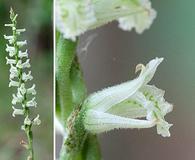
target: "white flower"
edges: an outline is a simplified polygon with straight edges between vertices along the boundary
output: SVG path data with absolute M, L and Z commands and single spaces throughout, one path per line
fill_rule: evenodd
M 16 29 L 17 36 L 18 35 L 22 34 L 21 33 L 26 31 L 26 29 Z
M 74 0 L 56 0 L 56 24 L 58 29 L 63 33 L 65 38 L 69 38 L 70 39 L 75 40 L 77 35 L 79 35 L 85 32 L 87 28 L 96 22 L 96 18 L 94 14 L 94 11 L 93 6 L 91 0 L 80 0 L 82 1 Z
M 129 31 L 135 28 L 136 32 L 140 34 L 144 32 L 144 30 L 149 29 L 152 23 L 156 17 L 156 12 L 155 10 L 151 8 L 151 2 L 148 0 L 139 0 L 139 4 L 140 4 L 137 9 L 138 10 L 137 12 L 135 11 L 134 15 L 132 15 L 124 17 L 119 18 L 119 27 L 124 30 Z M 138 9 L 139 8 L 141 9 Z
M 22 69 L 26 68 L 30 68 L 30 62 L 29 64 L 30 60 L 28 59 L 23 63 L 22 64 L 22 60 L 18 60 L 18 62 L 16 66 L 18 68 Z
M 14 59 L 10 59 L 7 57 L 6 56 L 6 60 L 7 62 L 5 63 L 10 65 L 13 64 L 11 65 L 16 64 L 16 60 Z
M 32 123 L 32 122 L 27 115 L 26 118 L 24 120 L 24 125 L 31 125 Z
M 10 57 L 12 57 L 16 55 L 16 49 L 14 47 L 7 45 L 6 46 L 6 52 L 8 52 Z
M 24 96 L 26 92 L 25 84 L 23 82 L 18 89 L 18 93 L 21 93 L 22 96 Z
M 29 80 L 32 80 L 33 78 L 31 74 L 31 71 L 29 71 L 27 75 L 24 71 L 22 74 L 22 80 L 26 82 Z
M 22 97 L 20 93 L 20 96 L 18 93 L 17 96 L 15 94 L 11 95 L 13 96 L 12 103 L 14 105 L 16 105 L 16 103 L 22 103 L 22 102 L 24 99 L 23 95 Z
M 4 38 L 9 41 L 10 44 L 13 44 L 14 42 L 14 36 L 8 36 L 4 35 Z
M 10 27 L 14 27 L 14 24 L 6 24 L 3 26 Z
M 13 117 L 15 117 L 15 115 L 24 115 L 24 110 L 22 109 L 17 109 L 13 106 L 12 105 L 13 110 L 14 110 L 12 114 Z
M 172 110 L 172 105 L 165 101 L 163 97 L 165 92 L 153 86 L 147 85 L 147 84 L 152 78 L 158 66 L 163 60 L 163 58 L 157 58 L 150 61 L 146 66 L 142 65 L 137 65 L 136 71 L 141 70 L 141 72 L 139 76 L 133 80 L 111 87 L 95 93 L 89 96 L 84 103 L 83 107 L 87 111 L 84 120 L 84 125 L 87 130 L 93 133 L 99 133 L 115 129 L 122 128 L 148 128 L 157 125 L 157 133 L 165 137 L 170 136 L 169 129 L 171 125 L 164 120 L 164 116 Z M 143 118 L 147 118 L 144 120 Z
M 14 67 L 11 63 L 11 67 L 9 71 L 10 71 L 10 79 L 12 79 L 16 77 L 18 77 L 19 73 L 19 72 L 16 67 Z
M 41 124 L 41 120 L 38 118 L 41 116 L 38 115 L 34 118 L 33 123 L 35 125 L 40 125 Z
M 121 29 L 130 31 L 133 28 L 135 28 L 136 32 L 141 33 L 146 29 L 148 29 L 151 25 L 156 16 L 156 12 L 151 6 L 151 2 L 148 0 L 79 0 L 81 1 L 75 0 L 56 0 L 56 24 L 57 28 L 64 36 L 64 38 L 75 40 L 77 36 L 80 35 L 88 30 L 94 29 L 115 20 L 119 21 L 119 26 Z
M 27 94 L 29 94 L 36 95 L 35 84 L 33 84 L 31 88 L 27 89 Z
M 27 49 L 25 52 L 19 51 L 18 56 L 20 58 L 24 58 L 24 57 L 28 58 L 28 54 Z
M 19 82 L 15 81 L 11 79 L 10 78 L 9 87 L 15 86 L 13 87 L 19 87 Z
M 37 104 L 35 100 L 35 97 L 33 98 L 25 104 L 27 105 L 25 106 L 30 107 L 34 107 L 32 106 L 37 107 Z
M 27 44 L 27 41 L 25 40 L 23 41 L 18 41 L 17 44 L 20 48 L 21 47 Z

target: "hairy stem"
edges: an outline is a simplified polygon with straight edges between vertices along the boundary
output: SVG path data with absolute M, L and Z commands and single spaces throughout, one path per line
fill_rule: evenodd
M 57 60 L 56 64 L 56 68 L 57 92 L 58 97 L 57 99 L 59 102 L 60 108 L 59 108 L 61 115 L 62 121 L 65 122 L 72 111 L 73 108 L 72 97 L 71 85 L 70 74 L 71 67 L 73 60 L 74 59 L 76 50 L 77 42 L 73 42 L 69 40 L 64 39 L 62 35 L 60 35 L 57 44 L 57 56 L 56 60 Z

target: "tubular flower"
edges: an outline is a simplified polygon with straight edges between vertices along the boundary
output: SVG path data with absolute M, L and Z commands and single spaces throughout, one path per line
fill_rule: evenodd
M 124 30 L 131 31 L 134 27 L 137 33 L 142 33 L 146 29 L 148 29 L 151 25 L 156 16 L 156 12 L 151 6 L 151 2 L 148 0 L 70 0 L 56 0 L 56 24 L 57 28 L 64 36 L 64 38 L 75 40 L 77 36 L 80 35 L 88 30 L 94 29 L 115 20 L 119 21 L 119 27 Z
M 30 69 L 30 59 L 28 59 L 28 54 L 27 50 L 23 51 L 22 52 L 22 48 L 27 44 L 27 40 L 23 41 L 19 40 L 19 36 L 23 31 L 24 33 L 25 29 L 17 29 L 16 27 L 17 21 L 16 23 L 17 14 L 14 14 L 13 10 L 11 8 L 10 14 L 11 24 L 5 24 L 5 26 L 10 27 L 12 30 L 12 35 L 9 36 L 5 35 L 4 36 L 5 39 L 8 40 L 8 44 L 6 46 L 6 50 L 10 56 L 6 57 L 6 64 L 10 65 L 9 87 L 13 87 L 12 86 L 17 88 L 17 93 L 13 94 L 12 105 L 13 110 L 14 110 L 12 115 L 15 117 L 17 115 L 23 115 L 25 116 L 23 128 L 24 130 L 28 128 L 33 124 L 37 125 L 40 124 L 40 120 L 38 124 L 38 120 L 39 116 L 33 119 L 30 118 L 30 107 L 36 107 L 37 104 L 34 96 L 36 93 L 34 83 L 31 88 L 25 87 L 28 85 L 27 82 L 31 81 L 33 78 L 31 74 L 31 71 L 25 72 L 29 67 Z
M 172 111 L 172 105 L 165 101 L 164 96 L 164 91 L 154 86 L 148 84 L 153 77 L 159 64 L 163 61 L 163 58 L 157 58 L 152 60 L 145 66 L 142 64 L 137 65 L 136 72 L 141 71 L 138 77 L 130 81 L 111 87 L 102 90 L 92 94 L 86 99 L 83 105 L 85 112 L 84 125 L 87 130 L 92 133 L 99 133 L 115 129 L 124 128 L 149 128 L 157 125 L 157 133 L 165 137 L 169 137 L 170 135 L 169 129 L 172 125 L 165 121 L 164 116 L 168 113 Z

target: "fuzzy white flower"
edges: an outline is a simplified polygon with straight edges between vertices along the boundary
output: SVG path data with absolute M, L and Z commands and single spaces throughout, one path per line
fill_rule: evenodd
M 12 105 L 13 110 L 14 110 L 12 114 L 13 117 L 15 117 L 15 115 L 24 115 L 24 113 L 25 113 L 23 109 L 17 109 L 13 106 Z
M 19 82 L 15 81 L 11 79 L 10 78 L 9 87 L 13 87 L 11 86 L 15 87 L 19 87 Z
M 79 0 L 81 1 L 75 0 L 56 0 L 56 24 L 57 28 L 64 36 L 64 38 L 75 40 L 76 37 L 89 30 L 99 27 L 108 23 L 115 20 L 119 21 L 119 26 L 121 29 L 130 31 L 134 27 L 137 33 L 142 33 L 146 29 L 148 29 L 151 25 L 156 16 L 156 12 L 151 6 L 151 2 L 148 0 Z
M 22 47 L 27 44 L 27 41 L 25 40 L 23 41 L 18 41 L 17 43 L 18 47 Z
M 24 71 L 22 74 L 22 80 L 25 82 L 29 81 L 27 80 L 32 80 L 33 78 L 32 74 L 31 76 L 31 71 L 30 71 L 26 74 Z
M 86 110 L 86 114 L 84 120 L 84 125 L 87 130 L 92 133 L 99 133 L 115 129 L 122 128 L 149 128 L 157 125 L 157 133 L 165 137 L 170 136 L 169 128 L 172 124 L 168 124 L 164 119 L 164 116 L 172 110 L 172 105 L 165 101 L 163 97 L 165 92 L 157 88 L 147 84 L 152 78 L 158 66 L 163 60 L 163 58 L 157 58 L 150 61 L 146 66 L 142 65 L 137 65 L 136 71 L 142 70 L 139 76 L 133 80 L 111 87 L 98 92 L 94 93 L 88 97 L 84 103 L 84 107 Z M 143 119 L 145 116 L 145 120 Z
M 35 100 L 35 98 L 34 96 L 31 100 L 26 103 L 26 106 L 29 107 L 37 107 L 37 104 Z
M 144 32 L 147 29 L 149 29 L 153 22 L 156 17 L 156 12 L 151 6 L 151 2 L 148 0 L 139 0 L 139 4 L 140 4 L 137 9 L 138 10 L 136 13 L 136 10 L 133 16 L 132 15 L 124 17 L 119 18 L 119 27 L 124 30 L 129 31 L 135 28 L 136 32 L 140 34 Z
M 28 58 L 26 61 L 22 63 L 22 60 L 18 60 L 18 62 L 16 66 L 18 68 L 22 69 L 26 68 L 30 68 L 30 62 L 29 64 L 30 60 Z
M 56 0 L 56 23 L 57 27 L 64 35 L 64 37 L 70 39 L 75 40 L 77 35 L 79 35 L 85 32 L 87 28 L 96 22 L 96 18 L 95 18 L 93 6 L 91 0 L 79 0 L 81 1 L 75 0 Z
M 25 52 L 19 51 L 18 57 L 21 58 L 25 58 L 23 57 L 28 58 L 28 56 L 27 49 Z
M 10 57 L 12 57 L 16 55 L 16 49 L 14 47 L 10 46 L 7 44 L 6 47 L 6 52 L 8 52 Z
M 36 95 L 35 84 L 33 84 L 33 86 L 31 88 L 27 89 L 27 94 L 29 94 Z
M 26 116 L 24 120 L 24 125 L 29 125 L 29 127 L 32 123 L 32 122 L 28 116 Z
M 38 118 L 41 116 L 38 115 L 34 118 L 33 123 L 35 125 L 40 125 L 41 124 L 41 120 Z

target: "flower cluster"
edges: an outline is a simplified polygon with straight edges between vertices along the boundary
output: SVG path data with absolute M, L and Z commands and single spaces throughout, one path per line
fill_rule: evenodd
M 64 38 L 75 40 L 77 36 L 78 36 L 87 31 L 103 25 L 115 20 L 119 21 L 119 27 L 124 30 L 131 31 L 134 27 L 137 33 L 142 33 L 146 29 L 148 29 L 151 25 L 156 16 L 156 12 L 151 6 L 151 2 L 148 0 L 70 0 L 56 0 L 56 24 L 57 28 L 64 36 Z
M 6 46 L 6 51 L 9 55 L 6 59 L 6 64 L 10 65 L 9 87 L 16 87 L 17 89 L 17 93 L 13 95 L 12 104 L 13 112 L 12 114 L 14 118 L 17 115 L 25 115 L 24 124 L 22 127 L 23 130 L 25 130 L 33 125 L 39 125 L 41 122 L 38 114 L 35 118 L 31 119 L 30 116 L 30 108 L 32 107 L 36 107 L 37 105 L 36 101 L 34 96 L 36 95 L 35 84 L 28 88 L 27 86 L 27 82 L 32 80 L 33 78 L 31 74 L 31 71 L 28 71 L 28 68 L 30 68 L 30 65 L 28 57 L 28 52 L 27 50 L 23 51 L 21 49 L 27 44 L 27 40 L 23 41 L 18 40 L 19 35 L 26 30 L 24 29 L 17 29 L 16 27 L 17 23 L 16 19 L 18 15 L 14 13 L 12 9 L 11 8 L 10 13 L 11 24 L 5 24 L 5 26 L 10 27 L 12 30 L 12 35 L 9 36 L 5 35 L 4 36 L 5 39 L 8 40 L 8 44 Z
M 147 84 L 152 78 L 158 66 L 163 60 L 163 58 L 157 58 L 152 60 L 145 66 L 142 64 L 137 65 L 136 72 L 142 70 L 139 76 L 133 80 L 114 86 L 92 94 L 85 101 L 83 105 L 86 111 L 84 122 L 85 127 L 89 132 L 94 133 L 99 133 L 107 131 L 114 129 L 123 128 L 149 128 L 157 125 L 157 133 L 165 137 L 169 137 L 170 135 L 169 129 L 172 125 L 165 121 L 164 116 L 168 113 L 172 111 L 172 105 L 165 101 L 164 96 L 164 91 L 152 85 Z

